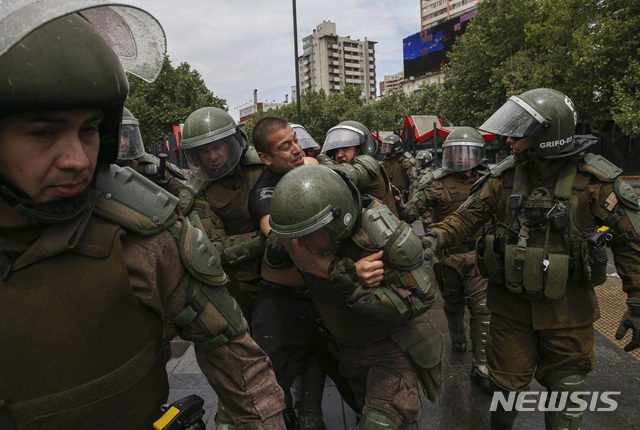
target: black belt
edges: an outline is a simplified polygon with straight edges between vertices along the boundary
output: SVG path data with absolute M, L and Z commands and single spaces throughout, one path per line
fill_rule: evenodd
M 303 289 L 297 287 L 287 286 L 282 284 L 276 283 L 269 281 L 263 280 L 260 281 L 260 285 L 283 293 L 292 296 L 309 299 L 308 294 L 308 289 L 305 288 Z
M 445 249 L 444 252 L 445 255 L 449 255 L 465 253 L 476 250 L 475 249 L 475 242 L 467 242 L 454 247 L 450 247 Z

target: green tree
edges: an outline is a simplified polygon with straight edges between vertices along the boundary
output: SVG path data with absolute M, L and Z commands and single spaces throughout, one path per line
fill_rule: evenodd
M 206 86 L 200 74 L 187 63 L 182 63 L 174 69 L 168 57 L 164 61 L 162 70 L 158 77 L 152 84 L 133 76 L 129 76 L 130 91 L 126 106 L 139 121 L 142 137 L 148 150 L 153 145 L 164 140 L 173 133 L 172 126 L 183 123 L 190 113 L 199 108 L 207 106 L 219 107 L 226 110 L 226 100 L 216 97 Z

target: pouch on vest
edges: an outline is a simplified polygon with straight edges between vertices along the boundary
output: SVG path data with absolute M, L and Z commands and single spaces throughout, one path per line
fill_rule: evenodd
M 528 247 L 525 260 L 521 262 L 516 259 L 516 244 L 506 246 L 505 262 L 507 278 L 506 285 L 509 290 L 515 293 L 523 293 L 531 297 L 543 297 L 551 299 L 559 299 L 564 296 L 568 280 L 569 266 L 569 256 L 565 254 L 559 254 L 549 253 L 546 259 L 544 254 L 545 250 L 541 247 Z
M 608 259 L 607 248 L 604 244 L 596 248 L 587 245 L 587 240 L 581 244 L 581 253 L 587 258 L 583 258 L 583 279 L 586 284 L 594 287 L 603 284 L 606 280 L 606 270 Z
M 476 265 L 482 277 L 487 278 L 496 283 L 504 283 L 504 265 L 501 260 L 500 253 L 493 249 L 496 244 L 496 237 L 492 234 L 487 234 L 477 239 L 476 244 Z
M 409 356 L 415 366 L 423 388 L 426 397 L 433 402 L 437 401 L 442 393 L 443 384 L 441 366 L 444 349 L 444 338 L 441 332 L 436 329 L 425 314 L 412 320 L 395 331 L 391 336 L 392 340 Z

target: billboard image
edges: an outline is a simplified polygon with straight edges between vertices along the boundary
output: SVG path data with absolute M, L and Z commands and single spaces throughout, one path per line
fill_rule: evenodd
M 464 34 L 470 19 L 478 12 L 475 10 L 463 15 L 444 22 L 427 30 L 419 32 L 408 37 L 403 40 L 404 77 L 423 75 L 425 73 L 439 71 L 442 66 L 448 62 L 447 53 L 451 51 L 453 45 L 456 40 L 460 39 L 464 40 Z

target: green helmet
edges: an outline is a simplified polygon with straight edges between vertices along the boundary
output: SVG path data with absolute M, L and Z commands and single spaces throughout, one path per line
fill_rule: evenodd
M 100 140 L 98 163 L 113 163 L 117 158 L 122 111 L 128 90 L 128 85 L 124 70 L 116 55 L 106 42 L 87 21 L 77 14 L 72 14 L 47 23 L 36 29 L 4 53 L 0 58 L 0 118 L 26 112 L 100 107 L 104 116 L 99 128 Z M 34 203 L 27 194 L 0 173 L 2 196 L 17 211 L 31 218 L 46 222 L 62 221 L 74 217 L 84 209 L 88 190 L 75 196 L 44 203 Z
M 509 137 L 535 137 L 535 145 L 530 149 L 531 154 L 544 158 L 556 158 L 572 154 L 576 148 L 573 136 L 577 122 L 577 113 L 571 100 L 565 95 L 553 89 L 539 88 L 512 97 L 487 120 L 480 126 L 481 130 Z
M 140 131 L 139 122 L 126 107 L 123 110 L 123 116 L 120 137 L 120 142 L 118 156 L 118 161 L 131 160 L 138 159 L 144 154 L 145 150 Z
M 360 197 L 357 190 L 348 179 L 344 179 L 339 173 L 323 165 L 303 165 L 287 173 L 278 183 L 273 192 L 270 208 L 271 212 L 269 222 L 271 228 L 280 238 L 292 257 L 311 253 L 317 256 L 324 256 L 334 253 L 338 248 L 342 240 L 350 236 L 358 220 L 361 209 Z
M 189 115 L 184 124 L 181 145 L 192 173 L 200 180 L 209 181 L 220 179 L 233 170 L 248 147 L 248 139 L 245 133 L 240 130 L 235 121 L 226 111 L 215 107 L 205 107 L 195 111 Z
M 415 158 L 417 165 L 419 168 L 423 167 L 429 163 L 433 160 L 433 156 L 431 151 L 429 150 L 421 150 L 416 154 Z
M 368 155 L 373 156 L 377 153 L 378 147 L 367 127 L 356 121 L 345 121 L 332 128 L 328 131 L 321 152 L 334 159 L 334 151 L 339 148 L 356 146 L 359 148 L 358 155 Z
M 383 151 L 390 154 L 393 153 L 400 153 L 404 152 L 402 140 L 398 135 L 394 134 L 390 134 L 383 139 L 382 142 Z
M 479 165 L 485 158 L 485 144 L 484 139 L 480 133 L 475 129 L 470 127 L 457 127 L 451 131 L 442 146 L 443 150 L 442 164 L 445 169 L 452 171 L 467 171 Z

